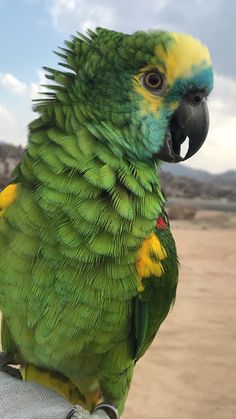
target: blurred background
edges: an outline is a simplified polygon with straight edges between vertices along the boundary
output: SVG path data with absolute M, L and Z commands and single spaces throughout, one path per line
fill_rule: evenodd
M 236 307 L 235 303 L 236 295 L 235 254 L 236 244 L 236 42 L 236 2 L 223 0 L 177 0 L 119 0 L 0 0 L 0 188 L 10 180 L 11 172 L 21 157 L 27 141 L 27 125 L 35 116 L 31 110 L 31 100 L 37 98 L 39 92 L 43 92 L 45 80 L 42 65 L 57 67 L 57 58 L 52 52 L 75 32 L 102 26 L 129 33 L 142 29 L 162 29 L 189 33 L 201 39 L 210 49 L 215 71 L 215 88 L 208 102 L 211 120 L 210 130 L 207 141 L 199 152 L 185 164 L 163 166 L 161 174 L 162 184 L 168 199 L 167 205 L 173 232 L 177 243 L 181 265 L 180 283 L 175 306 L 162 328 L 151 348 L 137 366 L 126 408 L 124 419 L 234 419 L 236 415 Z

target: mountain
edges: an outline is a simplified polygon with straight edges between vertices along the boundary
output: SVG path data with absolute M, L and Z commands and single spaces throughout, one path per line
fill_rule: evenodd
M 211 180 L 212 181 L 216 180 L 219 184 L 226 185 L 226 184 L 228 185 L 232 184 L 231 185 L 234 190 L 236 187 L 236 171 L 232 170 L 221 174 L 215 175 L 214 176 Z
M 170 173 L 175 176 L 180 176 L 189 177 L 194 179 L 206 181 L 210 181 L 217 178 L 218 179 L 222 179 L 226 181 L 236 181 L 236 170 L 232 170 L 228 171 L 218 174 L 211 174 L 210 172 L 199 169 L 195 169 L 180 163 L 176 164 L 166 163 L 162 166 L 162 170 L 166 172 Z
M 185 165 L 181 164 L 169 164 L 167 163 L 162 166 L 162 172 L 170 173 L 173 176 L 179 176 L 196 180 L 209 183 L 216 184 L 221 187 L 230 187 L 235 190 L 236 186 L 236 170 L 227 171 L 223 173 L 217 174 L 212 174 L 206 171 L 198 169 L 191 168 Z
M 176 164 L 166 163 L 162 166 L 162 171 L 170 173 L 174 176 L 182 176 L 200 180 L 205 181 L 211 178 L 212 175 L 208 172 L 203 170 L 198 169 L 194 169 L 188 166 L 184 165 L 180 163 Z
M 11 178 L 11 173 L 22 157 L 23 156 L 24 150 L 21 146 L 16 146 L 0 141 L 0 188 L 4 187 L 10 180 Z
M 164 164 L 160 173 L 161 183 L 164 191 L 168 197 L 183 198 L 191 199 L 198 198 L 205 200 L 214 200 L 232 202 L 236 202 L 236 171 L 232 170 L 221 174 L 212 174 L 206 171 L 191 168 L 181 164 Z

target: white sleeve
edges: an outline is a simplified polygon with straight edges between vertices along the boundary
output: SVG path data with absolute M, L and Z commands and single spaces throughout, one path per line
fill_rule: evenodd
M 73 410 L 73 406 L 58 394 L 38 384 L 29 382 L 24 382 L 18 379 L 12 377 L 5 373 L 0 371 L 0 418 L 9 419 L 71 419 L 84 419 L 95 418 L 95 416 L 91 415 L 86 411 L 79 407 Z

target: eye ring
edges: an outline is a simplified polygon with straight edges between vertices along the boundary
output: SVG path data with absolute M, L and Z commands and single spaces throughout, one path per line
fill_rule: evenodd
M 148 90 L 155 94 L 159 93 L 162 88 L 164 81 L 162 74 L 157 70 L 155 69 L 147 71 L 143 74 L 142 79 L 143 86 Z

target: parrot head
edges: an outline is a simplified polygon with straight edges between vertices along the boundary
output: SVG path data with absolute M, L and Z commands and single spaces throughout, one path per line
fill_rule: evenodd
M 203 143 L 207 135 L 209 123 L 208 110 L 206 100 L 213 87 L 213 75 L 211 61 L 207 47 L 191 36 L 179 33 L 159 31 L 139 32 L 129 35 L 101 28 L 97 28 L 95 32 L 89 30 L 87 36 L 80 35 L 67 44 L 68 49 L 63 49 L 63 53 L 58 53 L 66 60 L 65 66 L 73 71 L 73 87 L 66 87 L 71 90 L 70 99 L 74 104 L 80 103 L 81 121 L 96 138 L 104 143 L 118 155 L 129 159 L 143 161 L 152 160 L 156 162 L 160 161 L 177 162 L 187 159 L 197 152 Z M 189 142 L 188 150 L 185 156 L 181 156 L 181 145 L 187 138 Z

